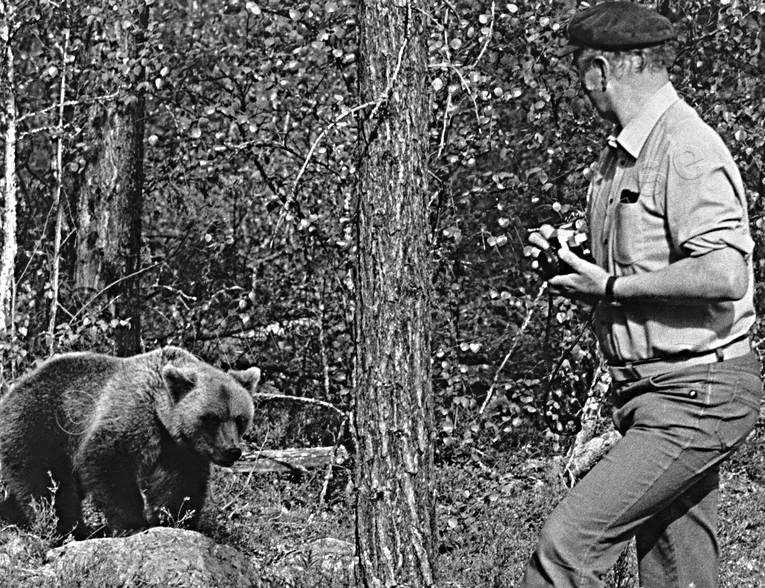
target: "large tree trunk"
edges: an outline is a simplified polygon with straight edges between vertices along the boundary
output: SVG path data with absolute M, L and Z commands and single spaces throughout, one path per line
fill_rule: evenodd
M 433 470 L 433 405 L 431 383 L 430 330 L 431 283 L 426 178 L 428 117 L 424 9 L 420 1 L 365 0 L 360 9 L 360 90 L 362 103 L 370 103 L 359 127 L 358 190 L 358 262 L 356 270 L 356 378 L 355 413 L 357 508 L 357 540 L 361 586 L 435 586 L 434 569 L 436 530 Z
M 110 304 L 111 316 L 119 321 L 115 331 L 116 354 L 131 355 L 140 351 L 141 322 L 140 317 L 141 304 L 139 279 L 143 198 L 143 149 L 145 100 L 138 85 L 143 79 L 138 64 L 122 80 L 126 91 L 113 104 L 93 106 L 94 129 L 99 133 L 100 150 L 87 172 L 78 196 L 76 285 L 97 294 L 101 293 Z M 134 0 L 129 8 L 120 6 L 113 20 L 113 35 L 120 49 L 119 55 L 135 61 L 147 27 L 148 7 L 144 0 Z M 131 19 L 131 26 L 125 26 L 125 17 Z

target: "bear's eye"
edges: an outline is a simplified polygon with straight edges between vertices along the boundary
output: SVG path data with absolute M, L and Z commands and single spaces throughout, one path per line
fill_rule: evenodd
M 247 424 L 247 420 L 243 415 L 242 417 L 241 415 L 236 417 L 235 422 L 236 420 L 236 425 L 240 433 L 244 430 Z
M 217 414 L 210 413 L 202 415 L 201 420 L 204 426 L 209 429 L 213 429 L 218 427 L 220 420 Z

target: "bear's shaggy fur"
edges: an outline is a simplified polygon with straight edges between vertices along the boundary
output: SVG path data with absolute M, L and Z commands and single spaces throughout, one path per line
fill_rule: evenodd
M 187 517 L 189 526 L 196 527 L 206 494 L 210 462 L 229 467 L 241 454 L 240 441 L 253 419 L 252 395 L 261 374 L 257 368 L 226 373 L 207 364 L 180 348 L 168 347 L 125 359 L 91 353 L 69 353 L 54 357 L 18 381 L 0 400 L 0 477 L 7 488 L 0 506 L 0 516 L 19 524 L 29 523 L 31 499 L 50 498 L 51 476 L 56 490 L 54 498 L 59 533 L 82 538 L 89 534 L 82 518 L 81 501 L 88 493 L 105 516 L 111 532 L 121 533 L 158 524 L 161 508 L 178 518 Z

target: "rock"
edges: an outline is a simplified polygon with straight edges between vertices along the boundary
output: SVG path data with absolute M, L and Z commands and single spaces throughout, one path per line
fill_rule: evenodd
M 72 542 L 46 553 L 46 565 L 39 571 L 49 579 L 79 579 L 79 586 L 110 586 L 137 587 L 151 586 L 195 588 L 232 587 L 253 588 L 272 585 L 263 582 L 261 571 L 250 558 L 232 547 L 217 544 L 209 538 L 197 532 L 179 529 L 158 527 L 124 538 L 106 538 Z
M 45 553 L 45 564 L 40 566 L 45 542 L 31 534 L 14 531 L 0 536 L 0 587 L 11 586 L 15 588 L 58 588 L 76 586 L 83 588 L 135 588 L 139 587 L 202 588 L 296 588 L 303 586 L 334 585 L 354 586 L 355 548 L 352 543 L 332 538 L 318 539 L 289 550 L 280 558 L 271 560 L 266 571 L 261 561 L 230 546 L 216 544 L 213 540 L 197 532 L 164 527 L 156 527 L 128 537 L 94 539 L 70 542 Z
M 571 486 L 593 468 L 597 463 L 622 436 L 612 428 L 599 435 L 593 437 L 582 443 L 577 443 L 573 445 L 568 455 L 565 459 L 566 463 L 564 468 L 570 482 Z
M 23 584 L 36 585 L 30 581 L 37 576 L 35 569 L 40 563 L 48 544 L 41 538 L 31 533 L 25 532 L 12 525 L 0 528 L 0 586 L 11 586 L 16 587 Z M 37 585 L 45 585 L 41 581 Z

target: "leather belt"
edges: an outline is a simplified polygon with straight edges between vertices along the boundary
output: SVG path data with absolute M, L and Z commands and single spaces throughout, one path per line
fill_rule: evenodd
M 714 350 L 695 354 L 678 354 L 661 358 L 644 360 L 632 362 L 627 362 L 622 365 L 615 365 L 609 364 L 608 368 L 613 381 L 617 383 L 633 381 L 692 366 L 713 363 L 742 356 L 748 353 L 752 350 L 750 338 L 746 335 Z

